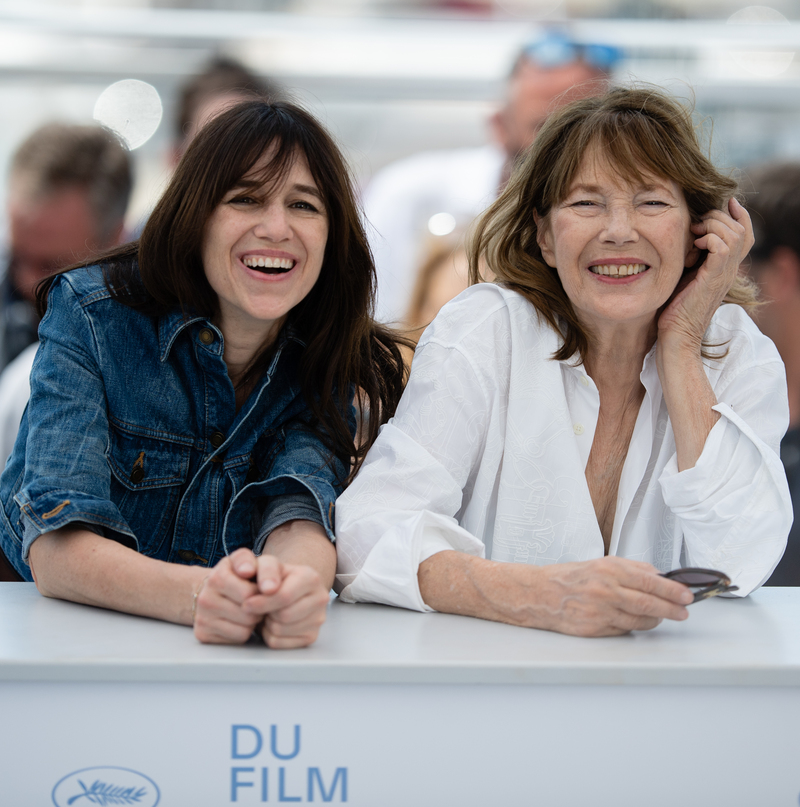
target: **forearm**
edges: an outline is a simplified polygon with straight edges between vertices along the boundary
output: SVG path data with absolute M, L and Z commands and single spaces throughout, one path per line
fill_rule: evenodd
M 699 345 L 696 349 L 686 348 L 664 348 L 658 366 L 665 401 L 676 444 L 678 470 L 683 471 L 695 466 L 703 450 L 710 431 L 720 418 L 720 414 L 711 408 L 719 403 L 704 370 Z
M 653 628 L 664 618 L 680 620 L 688 616 L 685 606 L 693 597 L 684 586 L 661 577 L 650 564 L 616 557 L 605 557 L 589 561 L 555 564 L 539 567 L 526 564 L 498 563 L 452 551 L 441 551 L 420 564 L 418 578 L 423 600 L 436 610 L 465 615 L 522 626 L 551 630 L 581 636 L 603 636 Z
M 419 587 L 423 601 L 436 611 L 470 616 L 522 626 L 546 628 L 545 608 L 541 600 L 542 592 L 537 585 L 540 581 L 539 568 L 491 561 L 456 551 L 442 551 L 433 555 L 420 564 L 418 574 Z
M 332 587 L 336 568 L 336 550 L 321 526 L 314 522 L 298 519 L 284 523 L 272 531 L 266 542 L 263 553 L 275 556 L 284 564 L 309 566 L 318 573 L 323 584 L 328 591 Z
M 31 545 L 30 562 L 37 588 L 44 596 L 68 600 L 187 625 L 192 624 L 192 596 L 209 572 L 206 568 L 168 563 L 149 558 L 127 547 L 89 531 L 67 527 L 41 536 Z

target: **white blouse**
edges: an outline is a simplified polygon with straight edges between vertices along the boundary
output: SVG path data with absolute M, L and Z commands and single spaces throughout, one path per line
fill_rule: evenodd
M 601 405 L 597 388 L 582 366 L 550 359 L 561 339 L 521 295 L 491 283 L 473 286 L 445 307 L 425 333 L 416 351 L 411 376 L 395 417 L 385 425 L 357 477 L 336 503 L 336 529 L 339 564 L 336 587 L 344 601 L 378 602 L 419 610 L 431 610 L 421 599 L 417 578 L 418 564 L 439 551 L 452 549 L 499 561 L 544 565 L 603 557 L 604 544 L 584 474 Z M 654 347 L 646 357 L 640 378 L 646 390 L 621 475 L 610 550 L 613 555 L 649 562 L 662 572 L 688 564 L 727 572 L 745 596 L 766 580 L 783 553 L 793 515 L 785 474 L 779 458 L 779 444 L 789 422 L 784 367 L 775 348 L 739 306 L 723 305 L 714 316 L 705 340 L 727 355 L 704 364 L 719 403 L 714 408 L 720 415 L 694 468 L 678 473 L 675 443 L 656 367 Z

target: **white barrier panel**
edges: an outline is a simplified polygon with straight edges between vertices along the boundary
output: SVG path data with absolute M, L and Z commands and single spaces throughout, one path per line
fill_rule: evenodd
M 422 615 L 376 607 L 333 606 L 325 643 L 308 651 L 274 652 L 254 644 L 243 648 L 209 648 L 196 644 L 187 629 L 40 598 L 29 586 L 0 585 L 0 805 L 17 807 L 136 804 L 148 807 L 345 803 L 359 807 L 540 806 L 644 807 L 710 805 L 730 807 L 797 807 L 800 797 L 800 599 L 798 590 L 761 591 L 749 602 L 703 603 L 688 622 L 613 640 L 584 640 L 442 615 Z

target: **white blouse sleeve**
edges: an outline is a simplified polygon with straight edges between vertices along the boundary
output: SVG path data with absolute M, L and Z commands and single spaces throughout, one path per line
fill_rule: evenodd
M 459 346 L 440 342 L 426 333 L 414 359 L 411 376 L 395 417 L 384 427 L 352 484 L 337 502 L 336 517 L 338 568 L 336 587 L 344 601 L 380 602 L 422 611 L 432 610 L 422 601 L 416 576 L 420 563 L 437 552 L 452 549 L 484 557 L 484 543 L 459 526 L 455 517 L 461 508 L 463 492 L 483 450 L 489 419 L 503 416 L 495 379 L 490 379 L 486 365 L 491 363 L 502 378 L 505 369 L 493 362 L 476 361 Z
M 666 504 L 679 520 L 683 530 L 685 561 L 688 565 L 722 570 L 737 582 L 740 597 L 750 593 L 767 579 L 781 558 L 793 518 L 791 501 L 784 469 L 779 457 L 780 442 L 787 428 L 789 418 L 784 367 L 772 343 L 758 333 L 750 342 L 744 363 L 734 360 L 714 385 L 718 403 L 713 408 L 722 415 L 710 433 L 700 457 L 694 467 L 679 473 L 676 458 L 672 456 L 659 479 Z M 735 341 L 729 350 L 736 351 Z

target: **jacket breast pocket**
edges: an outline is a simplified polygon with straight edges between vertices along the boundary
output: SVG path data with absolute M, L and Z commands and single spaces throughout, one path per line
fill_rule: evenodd
M 191 445 L 188 439 L 161 437 L 142 434 L 131 428 L 118 428 L 112 423 L 110 430 L 110 440 L 108 461 L 111 472 L 111 497 L 137 538 L 139 552 L 157 557 L 171 531 L 177 508 L 189 471 Z

